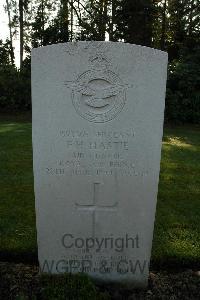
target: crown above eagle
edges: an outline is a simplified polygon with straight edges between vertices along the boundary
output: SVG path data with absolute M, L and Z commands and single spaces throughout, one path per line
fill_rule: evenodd
M 108 59 L 105 55 L 105 54 L 101 52 L 99 52 L 95 53 L 95 54 L 91 56 L 89 60 L 93 67 L 98 69 L 107 68 L 110 64 Z

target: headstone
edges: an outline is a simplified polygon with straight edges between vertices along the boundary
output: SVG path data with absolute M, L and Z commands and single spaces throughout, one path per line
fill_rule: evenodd
M 135 287 L 145 287 L 147 283 L 152 242 L 159 173 L 162 133 L 167 63 L 167 54 L 161 51 L 131 44 L 107 42 L 78 42 L 53 45 L 32 50 L 32 99 L 34 176 L 39 260 L 41 272 L 59 273 L 68 272 L 85 272 L 96 279 L 124 283 L 130 283 Z

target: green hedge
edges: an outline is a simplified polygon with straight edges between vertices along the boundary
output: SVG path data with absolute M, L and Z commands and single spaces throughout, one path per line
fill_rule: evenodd
M 30 67 L 30 63 L 25 61 L 24 65 L 21 71 L 17 70 L 14 66 L 7 64 L 1 64 L 0 67 L 0 110 L 3 111 L 9 111 L 9 112 L 13 111 L 30 110 L 31 108 L 31 88 Z
M 200 60 L 200 48 L 196 48 L 187 55 L 177 61 L 173 61 L 169 66 L 168 73 L 168 77 L 166 99 L 165 119 L 169 122 L 190 123 L 200 123 L 200 68 L 199 64 Z

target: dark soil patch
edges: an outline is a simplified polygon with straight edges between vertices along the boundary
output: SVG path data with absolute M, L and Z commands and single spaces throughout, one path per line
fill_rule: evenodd
M 106 285 L 94 285 L 93 283 L 87 276 L 83 275 L 49 276 L 42 276 L 38 274 L 38 266 L 0 262 L 0 299 L 4 300 L 12 299 L 25 300 L 32 299 L 36 300 L 55 299 L 60 300 L 64 299 L 75 300 L 110 300 L 114 299 L 119 300 L 143 300 L 147 299 L 180 300 L 196 300 L 200 299 L 200 272 L 189 270 L 176 273 L 172 273 L 164 271 L 158 272 L 150 272 L 149 283 L 147 290 L 128 290 L 123 288 Z

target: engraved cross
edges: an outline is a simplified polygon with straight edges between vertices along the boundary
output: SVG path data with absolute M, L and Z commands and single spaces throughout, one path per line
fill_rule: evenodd
M 87 212 L 91 212 L 92 218 L 92 237 L 95 238 L 95 232 L 96 222 L 97 212 L 104 211 L 108 212 L 112 212 L 116 211 L 116 208 L 118 204 L 116 201 L 113 205 L 105 206 L 107 205 L 98 205 L 99 191 L 100 182 L 94 182 L 93 185 L 93 202 L 92 204 L 84 205 L 76 203 L 76 207 L 78 211 Z

